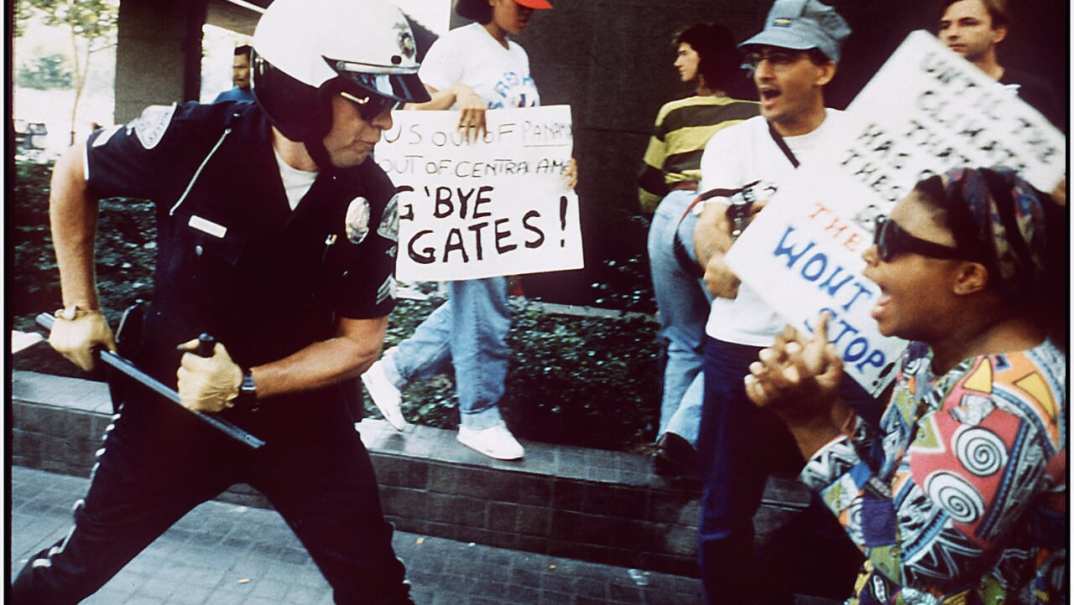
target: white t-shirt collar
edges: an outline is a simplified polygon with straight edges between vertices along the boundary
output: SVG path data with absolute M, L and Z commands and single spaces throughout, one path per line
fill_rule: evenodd
M 274 148 L 273 150 L 290 208 L 294 210 L 302 199 L 312 186 L 318 175 L 318 171 L 306 171 L 297 169 L 287 164 L 279 153 Z

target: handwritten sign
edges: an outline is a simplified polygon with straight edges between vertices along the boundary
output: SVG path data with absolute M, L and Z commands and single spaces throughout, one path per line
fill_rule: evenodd
M 762 299 L 798 329 L 810 334 L 821 311 L 830 312 L 829 337 L 844 361 L 844 371 L 872 394 L 878 395 L 894 377 L 893 368 L 906 344 L 903 340 L 882 336 L 869 312 L 880 297 L 878 286 L 861 275 L 865 265 L 862 254 L 872 241 L 871 222 L 874 215 L 865 210 L 856 215 L 848 215 L 845 208 L 827 201 L 851 199 L 862 187 L 847 176 L 829 167 L 797 171 L 794 179 L 786 183 L 734 244 L 726 257 L 728 264 Z
M 847 108 L 846 116 L 853 125 L 847 132 L 850 138 L 835 156 L 841 169 L 869 188 L 884 203 L 892 204 L 907 194 L 917 182 L 930 175 L 961 166 L 984 167 L 1003 165 L 1014 169 L 1037 188 L 1050 193 L 1056 187 L 1066 170 L 1066 138 L 1042 114 L 1019 98 L 1014 90 L 991 79 L 974 65 L 950 50 L 927 31 L 912 32 Z
M 1052 191 L 1064 175 L 1066 162 L 1065 137 L 1038 112 L 925 31 L 912 32 L 847 109 L 825 157 L 802 167 L 790 182 L 784 183 L 765 209 L 742 234 L 726 257 L 734 272 L 771 307 L 799 329 L 810 333 L 820 311 L 832 313 L 829 336 L 843 357 L 845 372 L 875 396 L 893 379 L 893 366 L 907 343 L 880 334 L 870 312 L 880 295 L 878 288 L 861 274 L 866 265 L 860 256 L 871 242 L 875 214 L 887 211 L 922 179 L 953 167 L 1005 165 L 1015 169 L 1039 189 Z
M 583 268 L 583 257 L 577 195 L 567 187 L 565 175 L 572 154 L 573 140 L 569 105 L 534 108 L 489 110 L 486 114 L 488 132 L 482 140 L 468 143 L 457 129 L 458 111 L 403 111 L 393 113 L 394 127 L 385 133 L 373 156 L 397 186 L 399 221 L 397 275 L 402 280 L 455 280 Z

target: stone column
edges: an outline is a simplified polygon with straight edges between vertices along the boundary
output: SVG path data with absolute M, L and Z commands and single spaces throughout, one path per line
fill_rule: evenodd
M 158 2 L 150 0 L 123 0 L 120 5 L 115 86 L 115 119 L 117 123 L 125 122 L 139 115 L 146 105 L 169 104 L 197 98 L 199 93 L 202 34 L 208 0 L 176 0 L 172 2 Z

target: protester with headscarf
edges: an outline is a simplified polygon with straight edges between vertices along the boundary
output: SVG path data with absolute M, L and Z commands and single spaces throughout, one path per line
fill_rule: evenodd
M 1065 603 L 1067 518 L 1067 410 L 1065 332 L 1064 318 L 1067 242 L 1065 209 L 1007 169 L 959 169 L 924 180 L 886 216 L 877 220 L 874 245 L 865 254 L 866 274 L 883 292 L 872 313 L 882 333 L 913 340 L 904 355 L 878 436 L 836 398 L 842 363 L 826 336 L 825 317 L 809 340 L 789 329 L 751 367 L 745 385 L 752 402 L 775 411 L 788 427 L 808 462 L 799 477 L 822 498 L 867 557 L 850 603 Z

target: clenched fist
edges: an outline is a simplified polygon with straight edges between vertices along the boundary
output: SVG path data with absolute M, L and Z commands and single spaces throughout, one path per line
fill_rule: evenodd
M 201 357 L 192 352 L 197 348 L 199 340 L 194 339 L 179 345 L 178 349 L 186 352 L 182 357 L 178 372 L 178 391 L 182 405 L 193 411 L 215 413 L 234 406 L 233 401 L 239 394 L 242 377 L 242 369 L 231 359 L 223 344 L 216 343 L 212 357 Z
M 49 338 L 49 342 L 52 348 L 86 372 L 94 369 L 96 363 L 94 349 L 103 347 L 116 352 L 116 346 L 112 332 L 104 315 L 98 310 L 87 310 L 72 306 L 55 312 L 55 320 Z

